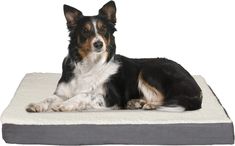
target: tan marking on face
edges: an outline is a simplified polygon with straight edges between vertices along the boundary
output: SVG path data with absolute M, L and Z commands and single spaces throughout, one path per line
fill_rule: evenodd
M 103 39 L 105 44 L 106 44 L 105 52 L 106 50 L 107 52 L 107 48 L 109 44 L 109 42 L 106 38 L 102 36 Z
M 102 21 L 98 20 L 97 21 L 96 25 L 98 26 L 95 26 L 99 29 L 102 29 L 103 25 Z
M 90 53 L 92 50 L 92 45 L 91 43 L 94 38 L 94 37 L 90 38 L 87 38 L 85 42 L 83 43 L 82 44 L 80 48 L 79 49 L 79 54 L 80 54 L 82 58 L 86 58 Z M 83 29 L 86 31 L 92 31 L 92 27 L 93 27 L 91 22 L 88 22 L 84 24 L 82 28 Z
M 86 58 L 92 50 L 91 51 L 92 46 L 91 45 L 91 41 L 93 38 L 89 39 L 87 39 L 82 45 L 79 49 L 79 54 L 80 54 L 82 58 Z
M 89 22 L 88 22 L 84 25 L 84 29 L 88 30 L 86 31 L 91 31 L 92 27 L 92 24 Z
M 105 59 L 106 61 L 108 57 L 108 52 L 105 51 L 103 55 L 103 56 Z

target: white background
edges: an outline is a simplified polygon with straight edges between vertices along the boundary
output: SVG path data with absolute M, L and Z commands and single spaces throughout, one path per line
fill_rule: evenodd
M 191 1 L 187 0 L 166 0 L 162 1 L 152 0 L 144 1 L 146 0 L 116 0 L 117 10 L 117 28 L 116 37 L 117 53 L 130 57 L 166 57 L 176 61 L 182 65 L 192 74 L 199 74 L 205 77 L 208 83 L 216 93 L 232 119 L 235 120 L 235 107 L 234 103 L 235 95 L 235 52 L 235 0 L 195 0 Z M 85 15 L 96 15 L 99 9 L 107 0 L 73 0 L 68 1 L 62 0 L 1 0 L 0 3 L 0 90 L 0 113 L 6 108 L 25 73 L 32 72 L 61 72 L 61 65 L 63 58 L 67 53 L 68 37 L 62 8 L 64 4 L 68 4 L 78 8 Z M 4 141 L 0 138 L 0 145 L 6 145 Z

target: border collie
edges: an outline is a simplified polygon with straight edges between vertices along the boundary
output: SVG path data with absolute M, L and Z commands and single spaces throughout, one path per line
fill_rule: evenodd
M 127 109 L 164 110 L 169 111 L 172 109 L 175 111 L 196 110 L 201 108 L 202 96 L 200 87 L 189 73 L 180 65 L 173 61 L 164 58 L 146 59 L 133 59 L 115 54 L 116 48 L 114 35 L 116 19 L 116 7 L 114 2 L 110 1 L 103 6 L 99 11 L 98 15 L 94 16 L 84 16 L 81 11 L 64 4 L 64 14 L 67 21 L 67 25 L 69 32 L 70 42 L 68 48 L 68 53 L 63 62 L 63 70 L 62 75 L 58 83 L 56 90 L 53 95 L 38 103 L 32 103 L 27 106 L 26 111 L 31 112 L 39 112 L 54 111 L 58 112 L 73 111 L 108 109 Z

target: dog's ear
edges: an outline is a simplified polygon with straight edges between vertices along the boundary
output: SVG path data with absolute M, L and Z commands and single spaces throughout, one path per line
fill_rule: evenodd
M 116 8 L 115 3 L 114 1 L 110 1 L 104 5 L 99 11 L 99 15 L 105 17 L 114 24 L 116 23 Z
M 82 17 L 83 15 L 81 11 L 77 10 L 77 9 L 67 5 L 64 5 L 63 10 L 64 8 L 64 14 L 67 21 L 67 26 L 69 30 L 75 27 L 78 19 Z

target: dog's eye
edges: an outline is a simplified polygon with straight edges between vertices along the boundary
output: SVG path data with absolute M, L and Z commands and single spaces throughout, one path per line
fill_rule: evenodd
M 82 31 L 82 33 L 87 34 L 91 33 L 90 32 L 87 28 L 83 28 Z
M 100 33 L 101 33 L 105 34 L 107 30 L 106 26 L 102 26 L 100 29 Z

